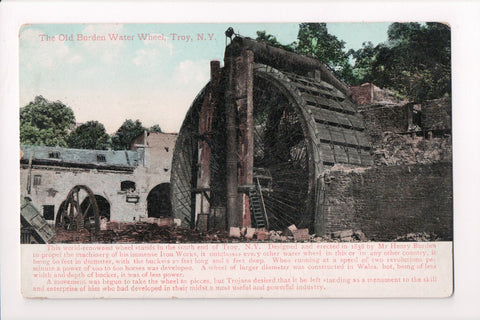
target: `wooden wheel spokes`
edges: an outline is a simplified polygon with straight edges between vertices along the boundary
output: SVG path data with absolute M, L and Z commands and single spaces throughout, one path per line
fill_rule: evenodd
M 275 81 L 271 76 L 255 76 L 253 93 L 254 107 L 253 113 L 254 121 L 253 127 L 254 143 L 254 174 L 259 180 L 267 215 L 272 229 L 282 230 L 292 224 L 302 227 L 310 226 L 312 221 L 312 211 L 309 204 L 312 183 L 311 158 L 307 133 L 301 119 L 302 116 L 296 106 L 283 90 L 275 86 Z M 206 94 L 202 93 L 197 97 L 182 126 L 175 150 L 172 173 L 172 207 L 176 217 L 181 218 L 185 225 L 189 225 L 194 228 L 194 211 L 196 204 L 192 195 L 197 186 L 198 162 L 198 145 L 201 138 L 198 133 L 201 106 Z M 224 104 L 218 103 L 212 121 L 214 130 L 209 133 L 208 142 L 211 150 L 210 173 L 211 196 L 209 201 L 212 208 L 225 208 L 227 199 L 226 188 L 226 151 L 227 147 Z
M 59 210 L 56 222 L 56 226 L 69 230 L 75 230 L 80 231 L 84 229 L 92 230 L 96 232 L 99 231 L 100 222 L 98 205 L 95 196 L 91 190 L 91 189 L 83 185 L 77 185 L 71 189 Z M 81 210 L 83 206 L 85 209 Z
M 309 177 L 309 157 L 306 136 L 297 113 L 286 96 L 279 91 L 267 80 L 260 78 L 256 78 L 256 85 L 254 89 L 254 99 L 255 107 L 254 111 L 255 123 L 255 149 L 254 166 L 256 170 L 261 169 L 271 174 L 271 185 L 263 195 L 266 210 L 271 228 L 281 230 L 292 224 L 302 227 L 308 226 L 311 221 L 311 216 L 307 209 Z

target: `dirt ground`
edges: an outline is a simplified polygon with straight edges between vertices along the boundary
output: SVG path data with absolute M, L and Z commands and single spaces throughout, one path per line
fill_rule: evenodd
M 184 227 L 162 226 L 152 223 L 138 223 L 120 224 L 119 229 L 101 230 L 96 234 L 86 230 L 80 231 L 57 229 L 55 238 L 53 243 L 204 243 L 252 242 L 295 242 L 294 236 L 289 235 L 284 231 L 267 231 L 268 236 L 261 240 L 255 236 L 251 239 L 247 239 L 243 234 L 239 237 L 230 237 L 228 233 L 224 231 L 213 231 L 206 233 L 201 233 Z M 352 242 L 371 241 L 360 231 L 346 230 L 323 236 L 309 235 L 309 237 L 301 242 Z M 420 233 L 413 233 L 406 235 L 402 235 L 391 241 L 436 241 L 443 240 L 434 234 Z

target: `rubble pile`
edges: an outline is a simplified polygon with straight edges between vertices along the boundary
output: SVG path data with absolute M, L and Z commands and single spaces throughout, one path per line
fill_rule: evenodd
M 53 243 L 172 243 L 227 242 L 262 242 L 266 241 L 273 242 L 359 242 L 372 241 L 360 230 L 353 230 L 351 229 L 333 232 L 323 236 L 313 234 L 309 234 L 308 229 L 297 229 L 294 224 L 282 231 L 274 230 L 269 231 L 264 228 L 231 228 L 228 233 L 219 231 L 206 233 L 201 233 L 189 228 L 172 224 L 168 225 L 159 225 L 156 223 L 142 222 L 130 223 L 121 223 L 115 222 L 110 224 L 107 229 L 101 230 L 95 235 L 86 230 L 79 231 L 59 229 L 56 230 L 56 236 Z M 433 233 L 424 233 L 410 233 L 406 235 L 400 236 L 391 241 L 439 241 L 443 239 Z
M 440 241 L 443 239 L 434 233 L 418 232 L 420 233 L 410 233 L 406 235 L 400 236 L 393 240 L 394 242 L 409 241 L 415 242 L 430 241 Z
M 185 227 L 170 225 L 159 225 L 155 223 L 144 222 L 128 223 L 121 223 L 115 222 L 108 226 L 107 229 L 99 231 L 96 236 L 87 230 L 77 231 L 58 230 L 54 243 L 161 243 L 218 242 L 227 242 L 228 235 L 224 232 L 218 232 L 207 234 L 200 233 Z
M 421 137 L 406 135 L 401 135 L 388 132 L 384 134 L 383 139 L 377 140 L 374 144 L 374 162 L 378 165 L 388 165 L 386 166 L 424 163 L 428 163 L 444 161 L 452 161 L 452 148 L 451 137 L 443 138 L 439 138 L 425 139 Z
M 51 243 L 89 243 L 94 242 L 93 234 L 92 234 L 87 230 L 78 231 L 76 230 L 66 230 L 62 228 L 56 228 L 55 231 L 55 236 Z

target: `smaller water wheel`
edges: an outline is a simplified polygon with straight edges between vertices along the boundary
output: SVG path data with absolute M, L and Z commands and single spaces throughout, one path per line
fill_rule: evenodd
M 100 218 L 98 205 L 94 194 L 91 189 L 83 185 L 77 185 L 71 189 L 66 198 L 62 203 L 56 218 L 56 226 L 67 230 L 75 230 L 80 231 L 84 229 L 95 232 L 99 231 L 100 223 Z

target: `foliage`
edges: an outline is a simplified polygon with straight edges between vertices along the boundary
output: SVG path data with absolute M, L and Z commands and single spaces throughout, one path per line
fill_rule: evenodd
M 353 70 L 353 81 L 352 85 L 359 85 L 368 82 L 374 82 L 373 73 L 373 65 L 376 55 L 377 51 L 377 47 L 374 46 L 372 42 L 369 41 L 362 44 L 362 49 L 356 50 L 351 49 L 348 53 L 354 60 L 355 62 Z
M 275 36 L 268 34 L 264 31 L 257 31 L 257 40 L 263 41 L 271 45 L 313 57 L 329 66 L 340 79 L 352 85 L 358 85 L 369 82 L 381 87 L 391 89 L 397 92 L 404 98 L 419 102 L 426 100 L 438 98 L 451 94 L 451 50 L 450 29 L 447 25 L 439 23 L 394 23 L 389 26 L 388 33 L 388 41 L 375 46 L 370 42 L 363 43 L 363 47 L 358 50 L 345 51 L 345 42 L 330 34 L 325 23 L 300 23 L 297 42 L 287 45 L 280 44 Z
M 42 96 L 38 96 L 31 102 L 20 109 L 20 142 L 24 144 L 42 145 L 49 146 L 67 146 L 66 139 L 69 131 L 75 123 L 75 117 L 71 108 L 59 101 L 49 101 Z
M 328 33 L 326 23 L 301 23 L 299 26 L 298 39 L 298 43 L 296 47 L 296 52 L 302 54 L 311 56 L 324 63 L 342 79 L 347 82 L 352 82 L 353 76 L 352 67 L 349 62 L 349 57 L 347 52 L 345 52 L 345 42 L 339 39 L 335 36 Z
M 129 119 L 124 121 L 124 122 L 112 137 L 112 148 L 115 150 L 129 150 L 131 141 L 146 130 L 146 129 L 138 119 L 134 121 Z
M 163 132 L 161 128 L 158 124 L 156 124 L 152 126 L 148 129 L 148 132 L 153 133 L 161 133 Z
M 110 146 L 110 138 L 105 129 L 104 125 L 96 121 L 88 121 L 75 129 L 70 133 L 67 139 L 68 146 L 72 148 L 84 149 L 105 150 Z
M 257 36 L 256 40 L 265 42 L 270 45 L 305 55 L 311 56 L 324 63 L 339 77 L 343 80 L 348 82 L 352 81 L 353 76 L 352 67 L 349 62 L 348 54 L 344 51 L 345 47 L 345 42 L 340 40 L 335 36 L 328 33 L 327 27 L 325 23 L 301 23 L 299 26 L 298 37 L 298 41 L 292 43 L 288 45 L 284 45 L 279 42 L 275 36 L 268 34 L 264 31 L 257 31 Z
M 256 32 L 257 36 L 256 40 L 259 41 L 265 42 L 269 45 L 276 47 L 281 48 L 288 51 L 294 51 L 296 46 L 295 42 L 291 44 L 285 45 L 280 43 L 275 36 L 266 33 L 266 31 L 258 31 Z
M 370 43 L 365 43 L 361 49 L 350 52 L 355 60 L 354 72 L 356 84 L 367 82 L 372 82 L 379 86 L 395 90 L 411 100 L 419 102 L 431 99 L 439 98 L 445 95 L 449 95 L 451 91 L 451 53 L 450 28 L 446 25 L 439 23 L 428 23 L 424 24 L 414 23 L 392 23 L 388 30 L 388 42 L 380 44 L 375 47 Z

